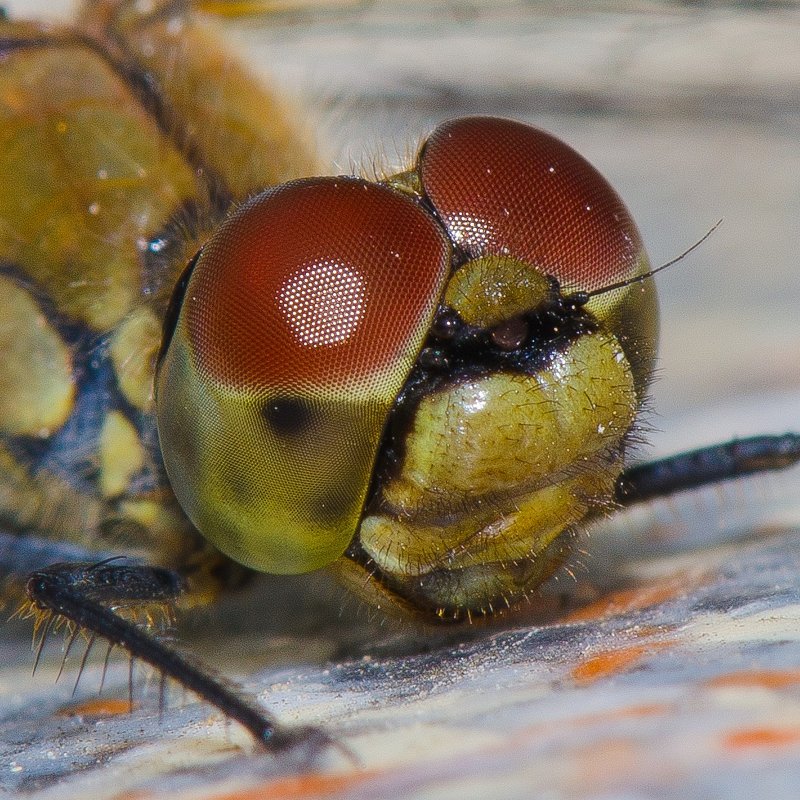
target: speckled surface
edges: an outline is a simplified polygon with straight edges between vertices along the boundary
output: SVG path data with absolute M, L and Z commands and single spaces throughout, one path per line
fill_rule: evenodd
M 56 645 L 32 678 L 27 629 L 8 625 L 0 642 L 0 796 L 43 798 L 489 798 L 797 798 L 800 784 L 800 470 L 779 478 L 751 479 L 634 511 L 591 533 L 573 567 L 577 580 L 561 574 L 538 617 L 533 613 L 444 641 L 389 627 L 324 587 L 300 609 L 291 592 L 311 592 L 306 583 L 269 587 L 249 598 L 246 613 L 232 603 L 185 640 L 220 670 L 243 681 L 287 722 L 322 724 L 356 755 L 357 766 L 333 750 L 313 767 L 258 754 L 244 733 L 174 689 L 162 714 L 158 709 L 158 681 L 136 680 L 134 712 L 127 713 L 127 662 L 114 660 L 99 699 L 102 651 L 92 659 L 72 697 L 80 655 L 71 657 L 59 682 Z M 692 12 L 667 4 L 594 4 L 592 13 L 565 17 L 516 3 L 426 9 L 412 2 L 401 12 L 379 3 L 334 17 L 294 16 L 271 28 L 236 32 L 238 44 L 263 53 L 283 84 L 305 96 L 311 121 L 334 134 L 330 148 L 339 164 L 408 149 L 406 142 L 442 116 L 479 111 L 521 116 L 559 133 L 599 166 L 627 200 L 656 263 L 671 258 L 722 216 L 726 221 L 695 259 L 662 276 L 662 374 L 654 389 L 654 453 L 740 435 L 800 428 L 800 327 L 797 323 L 800 196 L 800 12 L 791 7 L 758 12 L 720 2 Z M 243 617 L 267 619 L 249 631 Z
M 254 752 L 245 735 L 195 703 L 168 710 L 159 718 L 151 693 L 131 716 L 125 708 L 125 667 L 113 667 L 111 685 L 102 702 L 93 697 L 99 668 L 90 668 L 77 699 L 68 699 L 74 670 L 53 687 L 49 667 L 33 681 L 20 669 L 2 671 L 5 706 L 0 732 L 1 785 L 10 792 L 42 797 L 495 797 L 529 797 L 532 790 L 553 797 L 752 797 L 757 787 L 770 786 L 770 797 L 793 797 L 800 769 L 800 530 L 779 524 L 771 530 L 686 554 L 678 542 L 653 546 L 638 563 L 615 553 L 614 533 L 598 533 L 598 546 L 606 545 L 605 578 L 598 578 L 595 600 L 566 611 L 557 622 L 483 633 L 475 640 L 404 655 L 370 655 L 322 666 L 304 665 L 257 671 L 246 679 L 286 721 L 323 724 L 358 757 L 357 768 L 334 752 L 320 759 L 311 774 L 286 759 L 269 758 Z M 619 588 L 601 584 L 614 574 Z M 14 679 L 23 685 L 9 692 Z

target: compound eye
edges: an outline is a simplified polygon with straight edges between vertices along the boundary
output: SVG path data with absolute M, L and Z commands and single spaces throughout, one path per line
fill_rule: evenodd
M 188 282 L 175 331 L 158 372 L 158 417 L 165 465 L 179 501 L 202 533 L 230 556 L 251 567 L 270 572 L 301 572 L 325 565 L 341 555 L 357 529 L 383 426 L 423 344 L 449 270 L 450 246 L 439 225 L 413 201 L 385 187 L 350 178 L 300 180 L 262 193 L 239 208 L 204 247 Z
M 418 163 L 423 188 L 444 223 L 453 241 L 471 258 L 489 255 L 509 256 L 531 264 L 569 289 L 591 291 L 646 271 L 646 258 L 638 231 L 627 209 L 611 186 L 583 157 L 553 135 L 521 123 L 497 118 L 475 117 L 453 120 L 438 127 L 424 145 Z
M 363 391 L 383 393 L 383 383 L 409 370 L 415 355 L 413 342 L 424 336 L 448 267 L 446 240 L 433 219 L 404 197 L 384 187 L 353 178 L 300 180 L 261 194 L 243 206 L 204 248 L 189 285 L 192 296 L 185 319 L 199 371 L 210 379 L 237 389 L 245 387 L 256 394 L 276 390 L 283 394 L 310 392 L 342 397 Z

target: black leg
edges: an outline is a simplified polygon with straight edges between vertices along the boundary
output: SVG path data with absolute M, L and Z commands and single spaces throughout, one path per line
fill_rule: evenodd
M 781 435 L 753 437 L 698 449 L 627 469 L 619 478 L 616 489 L 616 499 L 621 505 L 626 506 L 683 491 L 750 474 L 785 468 L 800 461 L 800 434 L 789 433 Z
M 208 672 L 130 621 L 110 610 L 109 605 L 119 607 L 165 603 L 173 600 L 183 591 L 182 580 L 172 571 L 156 567 L 123 565 L 107 562 L 96 564 L 59 564 L 34 572 L 28 580 L 26 589 L 29 599 L 38 610 L 71 621 L 75 627 L 128 651 L 135 659 L 141 659 L 217 708 L 227 717 L 240 723 L 267 749 L 274 752 L 296 747 L 305 752 L 310 760 L 327 747 L 336 743 L 317 728 L 285 728 L 260 706 L 228 683 L 211 676 Z

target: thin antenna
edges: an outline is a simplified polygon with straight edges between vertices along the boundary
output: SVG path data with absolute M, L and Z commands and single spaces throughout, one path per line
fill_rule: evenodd
M 650 278 L 660 272 L 682 260 L 702 244 L 719 226 L 723 220 L 719 219 L 701 238 L 678 256 L 654 269 L 640 275 L 590 291 L 578 291 L 567 298 L 578 305 L 585 305 L 593 297 L 638 283 Z

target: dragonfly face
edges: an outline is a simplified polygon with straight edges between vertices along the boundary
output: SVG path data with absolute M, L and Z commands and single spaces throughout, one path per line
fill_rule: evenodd
M 235 211 L 201 250 L 176 299 L 176 322 L 158 372 L 158 417 L 165 463 L 179 501 L 200 530 L 235 560 L 268 572 L 299 572 L 332 563 L 344 554 L 346 569 L 362 570 L 414 609 L 456 616 L 513 603 L 547 577 L 566 555 L 573 528 L 608 508 L 653 361 L 655 318 L 653 290 L 636 285 L 598 296 L 585 306 L 569 299 L 570 292 L 594 290 L 644 273 L 648 266 L 637 230 L 617 195 L 589 164 L 556 138 L 522 124 L 489 118 L 468 118 L 440 126 L 424 144 L 413 170 L 391 178 L 382 186 L 342 178 L 303 180 L 265 191 Z

